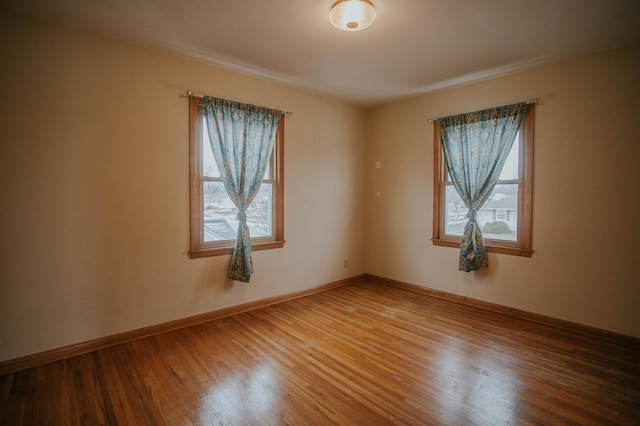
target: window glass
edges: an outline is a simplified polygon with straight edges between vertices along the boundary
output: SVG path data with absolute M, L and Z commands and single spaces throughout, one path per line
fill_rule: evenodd
M 204 201 L 203 220 L 204 234 L 204 242 L 208 243 L 229 240 L 235 240 L 237 233 L 238 225 L 237 214 L 238 210 L 228 196 L 222 183 L 208 181 L 203 183 Z M 272 183 L 263 183 L 255 199 L 247 210 L 247 222 L 252 238 L 272 237 L 272 215 L 273 208 Z

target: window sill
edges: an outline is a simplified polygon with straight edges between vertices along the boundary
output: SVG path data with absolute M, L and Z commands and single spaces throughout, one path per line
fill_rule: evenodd
M 232 254 L 234 249 L 233 245 L 229 246 L 217 247 L 211 247 L 192 250 L 189 251 L 189 256 L 191 259 L 215 256 Z M 279 241 L 257 242 L 252 242 L 252 251 L 256 251 L 272 249 L 276 249 L 284 247 L 286 241 Z
M 524 257 L 531 257 L 533 253 L 533 250 L 525 248 L 503 245 L 497 245 L 489 243 L 485 243 L 486 250 L 490 253 L 495 253 L 519 256 Z M 433 245 L 435 246 L 439 246 L 456 248 L 460 249 L 460 241 L 437 239 L 432 239 Z

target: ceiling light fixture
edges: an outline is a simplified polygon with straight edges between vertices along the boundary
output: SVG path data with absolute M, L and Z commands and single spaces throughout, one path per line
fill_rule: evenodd
M 376 12 L 373 5 L 370 0 L 337 0 L 332 7 L 329 16 L 330 21 L 334 27 L 344 31 L 360 31 L 370 26 L 374 21 L 376 17 Z

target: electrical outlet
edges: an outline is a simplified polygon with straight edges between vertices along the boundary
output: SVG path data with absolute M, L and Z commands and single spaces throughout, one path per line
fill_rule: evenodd
M 348 268 L 349 264 L 349 262 L 346 258 L 344 261 L 344 268 Z

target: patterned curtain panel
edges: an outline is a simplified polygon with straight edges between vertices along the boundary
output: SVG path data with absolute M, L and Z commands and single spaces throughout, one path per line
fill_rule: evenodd
M 228 278 L 249 283 L 253 270 L 250 233 L 247 223 L 246 211 L 259 191 L 275 142 L 279 121 L 283 113 L 275 110 L 205 96 L 204 102 L 210 141 L 216 163 L 228 195 L 238 209 L 237 218 L 239 222 L 237 237 L 228 272 Z
M 465 226 L 460 249 L 459 269 L 468 272 L 488 267 L 488 260 L 481 229 L 476 220 L 477 214 L 489 197 L 497 182 L 523 118 L 529 109 L 525 102 L 471 113 L 441 118 L 437 120 L 440 132 L 444 155 L 451 181 L 468 209 L 467 216 L 469 220 Z

